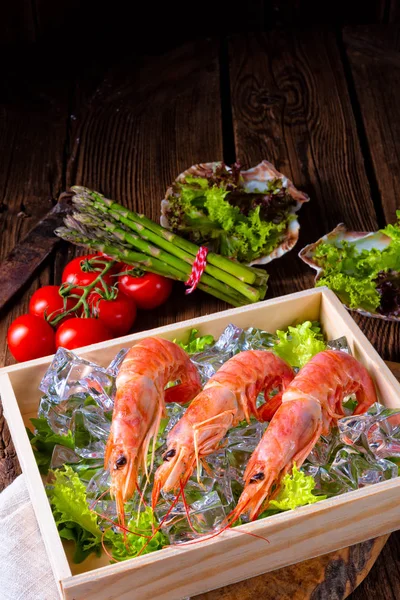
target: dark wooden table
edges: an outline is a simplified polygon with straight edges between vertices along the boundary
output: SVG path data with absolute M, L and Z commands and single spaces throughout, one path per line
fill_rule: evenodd
M 228 39 L 199 40 L 159 56 L 142 57 L 99 52 L 96 43 L 86 62 L 78 60 L 79 32 L 69 39 L 69 52 L 60 54 L 56 70 L 49 49 L 17 54 L 5 65 L 0 83 L 0 259 L 48 211 L 58 194 L 72 184 L 81 184 L 97 189 L 157 220 L 164 191 L 177 174 L 195 162 L 223 159 L 230 163 L 238 159 L 247 167 L 267 158 L 311 196 L 311 202 L 300 211 L 301 233 L 297 250 L 342 222 L 357 230 L 374 230 L 395 219 L 400 179 L 400 28 L 396 26 L 363 26 L 332 30 L 319 28 L 233 36 Z M 367 579 L 350 597 L 354 600 L 373 597 L 377 600 L 394 600 L 400 597 L 400 533 L 392 535 Z M 29 297 L 41 284 L 59 283 L 62 267 L 74 254 L 76 249 L 61 245 L 9 311 L 0 316 L 0 365 L 13 363 L 5 342 L 6 331 L 13 318 L 27 311 Z M 158 311 L 141 315 L 136 326 L 144 329 L 224 309 L 226 305 L 201 293 L 186 298 L 178 286 L 173 298 Z M 313 274 L 292 252 L 268 267 L 271 276 L 268 298 L 313 286 Z M 380 354 L 387 360 L 400 361 L 400 325 L 353 316 Z M 0 416 L 0 489 L 10 483 L 20 471 L 5 423 Z M 340 591 L 328 591 L 324 598 L 341 598 Z

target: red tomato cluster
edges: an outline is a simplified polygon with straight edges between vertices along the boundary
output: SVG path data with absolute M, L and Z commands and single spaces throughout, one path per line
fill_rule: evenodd
M 166 301 L 172 291 L 172 281 L 163 277 L 150 273 L 137 276 L 126 273 L 133 267 L 119 263 L 109 264 L 113 260 L 103 255 L 93 254 L 73 259 L 63 270 L 61 286 L 49 285 L 38 289 L 30 299 L 29 313 L 15 319 L 8 330 L 7 339 L 10 351 L 16 360 L 25 361 L 52 354 L 60 346 L 71 350 L 127 334 L 135 323 L 137 308 L 147 310 L 156 308 Z

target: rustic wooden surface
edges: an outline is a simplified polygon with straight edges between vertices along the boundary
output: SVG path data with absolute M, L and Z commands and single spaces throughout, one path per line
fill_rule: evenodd
M 351 227 L 369 230 L 393 219 L 396 204 L 399 164 L 399 49 L 400 29 L 396 25 L 327 30 L 323 28 L 232 36 L 189 43 L 164 55 L 141 58 L 125 52 L 115 58 L 97 45 L 83 62 L 73 42 L 67 55 L 60 55 L 57 71 L 48 72 L 47 52 L 38 47 L 30 53 L 17 53 L 11 65 L 5 65 L 0 83 L 0 212 L 1 259 L 49 209 L 60 192 L 73 183 L 89 185 L 156 219 L 165 188 L 181 170 L 193 163 L 224 158 L 230 162 L 237 159 L 249 167 L 266 157 L 311 195 L 311 202 L 302 209 L 299 249 L 343 221 Z M 379 552 L 383 539 L 318 562 L 325 567 L 316 574 L 313 560 L 302 567 L 316 587 L 313 600 L 344 598 L 366 573 Z M 369 576 L 351 596 L 352 600 L 373 596 L 378 600 L 400 598 L 400 577 L 398 557 L 400 534 L 392 534 Z M 28 299 L 37 286 L 59 281 L 63 264 L 77 252 L 63 245 L 45 264 L 38 275 L 15 300 L 10 311 L 0 314 L 0 365 L 13 363 L 4 340 L 11 320 L 27 310 Z M 199 292 L 188 298 L 178 286 L 174 298 L 156 312 L 141 315 L 135 328 L 147 328 L 224 309 L 223 303 Z M 268 267 L 271 277 L 269 297 L 312 286 L 312 272 L 291 253 Z M 400 326 L 354 316 L 383 359 L 400 361 Z M 13 480 L 19 469 L 7 428 L 0 414 L 0 489 Z M 248 599 L 262 593 L 264 598 L 304 597 L 304 587 L 294 588 L 302 569 L 291 566 L 285 576 L 292 586 L 285 596 L 267 595 L 263 578 L 257 578 Z M 220 592 L 220 598 L 239 598 L 237 588 Z M 266 579 L 272 588 L 283 574 L 278 572 Z M 204 597 L 216 599 L 216 593 Z

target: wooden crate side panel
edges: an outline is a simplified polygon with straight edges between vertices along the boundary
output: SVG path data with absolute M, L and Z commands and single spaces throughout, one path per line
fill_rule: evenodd
M 207 543 L 179 549 L 173 548 L 118 565 L 104 567 L 72 577 L 51 513 L 23 424 L 11 383 L 23 407 L 25 398 L 36 391 L 38 382 L 49 362 L 48 358 L 3 370 L 0 379 L 6 381 L 2 387 L 7 411 L 23 469 L 31 481 L 32 494 L 45 502 L 47 512 L 35 511 L 51 557 L 55 548 L 61 549 L 62 560 L 57 562 L 55 573 L 60 573 L 60 563 L 67 564 L 68 573 L 62 577 L 66 598 L 105 598 L 131 598 L 133 586 L 139 598 L 177 598 L 218 587 L 296 562 L 396 529 L 399 515 L 390 504 L 379 518 L 368 520 L 368 516 L 392 494 L 396 495 L 396 509 L 400 495 L 400 481 L 393 481 L 326 501 L 316 506 L 308 507 L 247 526 L 249 530 L 265 536 L 270 540 L 270 544 L 236 532 L 207 541 Z M 196 327 L 203 333 L 219 334 L 228 323 L 233 322 L 241 327 L 255 326 L 271 330 L 286 326 L 296 320 L 321 319 L 328 336 L 347 335 L 354 351 L 363 362 L 376 370 L 377 376 L 382 375 L 381 393 L 383 398 L 400 398 L 400 387 L 376 353 L 333 293 L 323 288 L 319 288 L 254 305 L 228 311 L 134 335 L 82 349 L 79 354 L 105 364 L 121 348 L 152 334 L 172 339 L 182 337 L 190 327 Z M 362 526 L 352 527 L 350 534 L 336 524 L 347 519 L 348 511 L 347 504 L 352 507 L 352 521 L 357 513 L 354 502 L 359 502 Z M 31 401 L 25 404 L 25 408 L 32 408 Z
M 394 480 L 372 488 L 361 490 L 309 507 L 298 509 L 290 516 L 280 515 L 242 527 L 268 539 L 269 543 L 241 533 L 232 531 L 198 545 L 162 552 L 158 556 L 153 555 L 96 571 L 67 579 L 62 582 L 65 598 L 69 600 L 113 600 L 176 600 L 213 589 L 292 564 L 393 531 L 398 527 L 400 516 L 400 481 Z M 377 507 L 379 507 L 379 520 L 377 516 Z
M 0 395 L 2 399 L 5 414 L 18 456 L 41 532 L 52 569 L 57 582 L 64 578 L 69 577 L 71 573 L 46 494 L 23 421 L 12 387 L 8 374 L 1 374 L 0 379 Z

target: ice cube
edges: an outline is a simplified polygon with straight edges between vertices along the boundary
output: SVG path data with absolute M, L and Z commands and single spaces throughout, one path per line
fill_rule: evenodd
M 105 492 L 110 489 L 111 481 L 111 475 L 109 471 L 103 469 L 99 469 L 93 476 L 86 487 L 88 500 L 89 499 L 95 500 Z
M 314 478 L 315 484 L 315 488 L 319 493 L 321 495 L 325 495 L 329 497 L 335 496 L 339 494 L 347 492 L 355 489 L 350 486 L 349 482 L 338 476 L 335 472 L 331 472 L 328 467 L 314 465 L 310 463 L 306 463 L 300 468 L 306 475 L 310 475 Z
M 232 353 L 232 355 L 238 351 L 241 339 L 244 334 L 244 330 L 230 323 L 225 329 L 215 344 L 212 349 L 218 353 L 223 352 L 228 352 Z
M 105 447 L 110 431 L 110 420 L 106 418 L 105 414 L 99 407 L 90 405 L 75 410 L 73 415 L 71 428 L 75 439 L 75 450 L 78 455 L 84 458 L 104 458 Z
M 59 348 L 41 382 L 39 389 L 51 399 L 53 403 L 60 402 L 67 400 L 72 396 L 86 400 L 89 394 L 96 402 L 99 406 L 105 410 L 111 410 L 113 405 L 111 397 L 114 381 L 114 376 L 102 367 L 79 357 L 72 352 L 63 348 Z
M 351 355 L 352 354 L 347 338 L 343 336 L 336 339 L 328 341 L 327 344 L 327 348 L 330 349 L 335 350 L 339 350 L 347 353 Z
M 71 421 L 75 410 L 81 407 L 85 400 L 79 396 L 72 396 L 67 400 L 59 401 L 58 397 L 50 396 L 43 396 L 40 401 L 38 412 L 38 416 L 46 418 L 51 428 L 56 434 L 63 435 L 67 435 L 71 427 Z
M 376 459 L 369 454 L 360 454 L 355 448 L 345 447 L 338 452 L 333 461 L 330 470 L 331 473 L 335 473 L 342 481 L 347 482 L 351 489 L 356 489 L 395 477 L 397 476 L 398 472 L 397 466 L 390 461 L 382 459 Z
M 121 365 L 125 357 L 129 350 L 130 349 L 123 349 L 118 352 L 118 353 L 108 366 L 106 370 L 106 372 L 112 376 L 112 377 L 116 377 L 118 374 Z
M 277 336 L 263 330 L 251 327 L 244 331 L 243 340 L 240 344 L 240 351 L 253 350 L 257 350 L 268 349 L 274 346 L 278 339 Z
M 225 510 L 216 491 L 211 491 L 200 498 L 189 507 L 189 519 L 182 501 L 174 506 L 164 500 L 157 505 L 155 513 L 158 520 L 162 525 L 162 530 L 168 538 L 170 542 L 175 544 L 180 543 L 197 538 L 200 539 L 199 534 L 205 534 L 213 532 L 220 526 L 226 517 Z
M 73 450 L 65 446 L 59 445 L 55 445 L 54 447 L 50 464 L 50 469 L 53 469 L 61 467 L 66 464 L 72 464 L 77 463 L 82 459 Z
M 330 460 L 332 454 L 342 443 L 339 437 L 339 432 L 337 428 L 333 428 L 329 435 L 325 436 L 321 435 L 318 441 L 307 458 L 307 460 L 314 465 L 321 466 L 326 465 Z
M 166 403 L 166 410 L 168 418 L 169 419 L 164 431 L 164 435 L 163 435 L 162 439 L 166 438 L 168 433 L 174 426 L 182 417 L 187 409 L 181 405 L 177 403 Z

